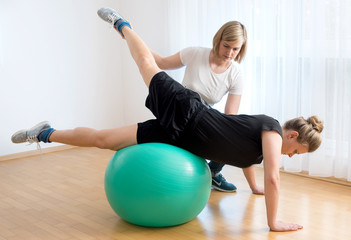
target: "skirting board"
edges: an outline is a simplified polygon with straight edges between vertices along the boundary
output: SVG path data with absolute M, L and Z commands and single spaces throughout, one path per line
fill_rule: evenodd
M 60 145 L 62 146 L 58 146 L 52 147 L 44 148 L 40 151 L 41 150 L 34 150 L 23 152 L 12 154 L 0 156 L 0 161 L 14 160 L 15 159 L 28 157 L 40 155 L 40 153 L 44 153 L 48 153 L 53 152 L 66 150 L 74 148 L 76 148 L 76 146 L 64 145 Z
M 280 171 L 288 174 L 295 175 L 308 178 L 324 181 L 332 183 L 339 184 L 351 187 L 351 182 L 346 179 L 342 178 L 328 177 L 321 177 L 313 176 L 309 175 L 307 171 L 297 172 L 289 172 L 282 170 Z

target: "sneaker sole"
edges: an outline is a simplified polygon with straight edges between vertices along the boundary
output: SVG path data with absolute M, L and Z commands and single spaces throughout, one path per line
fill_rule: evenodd
M 228 190 L 222 189 L 216 186 L 212 185 L 212 189 L 213 188 L 219 191 L 224 192 L 236 192 L 237 189 L 232 190 Z

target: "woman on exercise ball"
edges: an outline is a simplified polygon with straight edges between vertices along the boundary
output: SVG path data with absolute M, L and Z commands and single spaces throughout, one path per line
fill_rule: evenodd
M 282 127 L 277 120 L 265 115 L 226 115 L 203 104 L 198 93 L 184 87 L 170 77 L 158 67 L 152 54 L 140 37 L 131 29 L 130 24 L 111 8 L 103 8 L 98 11 L 100 17 L 114 26 L 125 39 L 131 54 L 138 67 L 144 81 L 149 90 L 149 94 L 146 101 L 146 106 L 152 111 L 156 118 L 148 121 L 119 128 L 100 130 L 81 127 L 68 130 L 54 130 L 47 121 L 40 123 L 28 130 L 21 130 L 13 134 L 11 139 L 13 143 L 34 142 L 55 142 L 85 147 L 96 147 L 106 149 L 118 150 L 132 145 L 150 142 L 159 142 L 174 145 L 187 150 L 198 156 L 218 162 L 244 168 L 263 162 L 264 168 L 264 183 L 268 225 L 272 231 L 291 231 L 301 229 L 302 225 L 277 221 L 277 215 L 279 196 L 279 171 L 281 154 L 285 154 L 291 157 L 295 154 L 301 154 L 315 151 L 321 144 L 321 132 L 323 128 L 323 122 L 315 116 L 305 119 L 301 117 L 289 120 Z
M 186 66 L 184 77 L 182 83 L 184 86 L 198 93 L 207 104 L 212 106 L 217 103 L 227 94 L 227 97 L 224 114 L 237 114 L 240 103 L 243 85 L 243 78 L 239 65 L 245 56 L 247 47 L 247 34 L 245 26 L 237 21 L 231 21 L 226 23 L 218 30 L 213 39 L 213 48 L 193 47 L 186 48 L 175 54 L 167 57 L 162 57 L 158 54 L 152 51 L 152 53 L 159 68 L 163 70 L 175 69 Z M 236 185 L 227 182 L 220 172 L 224 166 L 224 164 L 212 161 L 210 160 L 209 165 L 212 175 L 212 184 L 213 188 L 221 191 L 229 192 L 236 191 Z M 254 194 L 264 194 L 263 188 L 256 185 L 253 167 L 242 169 Z

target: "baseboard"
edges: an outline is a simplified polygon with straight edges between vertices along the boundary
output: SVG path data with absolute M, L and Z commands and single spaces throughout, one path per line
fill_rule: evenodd
M 65 145 L 61 145 L 61 146 L 50 147 L 42 149 L 41 152 L 38 150 L 34 150 L 23 152 L 12 154 L 0 156 L 0 161 L 14 160 L 15 159 L 29 157 L 40 155 L 40 153 L 48 153 L 53 152 L 66 150 L 74 148 L 76 148 L 76 146 Z
M 280 171 L 289 174 L 295 175 L 308 178 L 319 180 L 332 183 L 339 184 L 351 187 L 351 182 L 346 179 L 342 178 L 328 177 L 321 177 L 313 176 L 309 175 L 307 171 L 297 172 L 289 172 L 282 170 Z

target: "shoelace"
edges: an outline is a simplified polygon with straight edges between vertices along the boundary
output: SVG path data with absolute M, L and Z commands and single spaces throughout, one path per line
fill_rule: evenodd
M 109 15 L 108 16 L 108 20 L 110 21 L 111 25 L 110 29 L 110 33 L 113 32 L 114 32 L 115 28 L 114 29 L 114 24 L 116 20 L 118 17 L 113 13 Z
M 26 141 L 30 144 L 27 144 L 27 146 L 33 144 L 33 143 L 37 143 L 37 150 L 41 151 L 40 152 L 40 159 L 42 159 L 42 151 L 41 146 L 37 138 L 37 136 L 33 135 L 35 136 L 27 136 L 27 137 Z
M 225 177 L 221 174 L 218 175 L 218 176 L 221 181 L 223 180 L 226 181 Z
M 35 142 L 37 142 L 38 144 L 37 136 L 33 135 L 34 136 L 27 136 L 26 141 L 29 142 L 29 145 Z
M 112 13 L 108 15 L 108 19 L 112 25 L 113 26 L 115 22 L 118 18 L 118 16 L 114 13 Z

